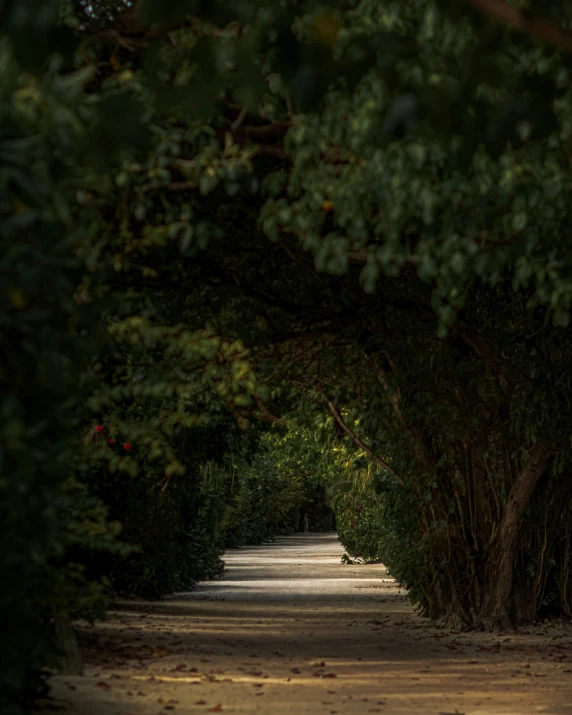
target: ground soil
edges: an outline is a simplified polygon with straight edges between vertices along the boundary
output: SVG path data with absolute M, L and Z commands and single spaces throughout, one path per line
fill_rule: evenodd
M 156 715 L 169 712 L 191 714 L 212 712 L 271 715 L 301 715 L 382 713 L 386 715 L 528 715 L 532 713 L 572 715 L 572 622 L 553 621 L 501 634 L 461 633 L 435 627 L 412 611 L 403 589 L 387 575 L 383 565 L 341 565 L 342 549 L 335 534 L 283 537 L 274 544 L 231 551 L 225 557 L 228 569 L 221 580 L 203 583 L 195 592 L 178 594 L 159 602 L 127 601 L 115 603 L 106 620 L 91 627 L 79 624 L 78 632 L 85 668 L 84 676 L 59 676 L 54 679 L 55 705 L 64 713 L 79 715 Z

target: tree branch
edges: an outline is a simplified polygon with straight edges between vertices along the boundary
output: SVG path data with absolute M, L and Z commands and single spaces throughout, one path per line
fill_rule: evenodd
M 460 0 L 486 14 L 493 19 L 518 32 L 529 35 L 537 39 L 542 40 L 567 52 L 572 53 L 572 32 L 566 30 L 548 19 L 535 15 L 529 11 L 509 4 L 506 0 Z
M 494 368 L 506 379 L 508 383 L 513 385 L 532 384 L 532 380 L 522 373 L 515 365 L 496 355 L 486 341 L 472 327 L 461 321 L 457 325 L 459 335 L 483 360 Z
M 272 414 L 259 397 L 255 396 L 255 401 L 257 405 L 258 409 L 260 413 L 260 419 L 265 422 L 275 423 L 282 427 L 287 427 L 287 423 L 285 419 L 279 418 Z
M 361 450 L 369 456 L 382 468 L 389 473 L 394 481 L 403 486 L 403 481 L 398 477 L 387 462 L 373 453 L 372 449 L 359 438 L 355 433 L 344 421 L 340 413 L 330 400 L 326 400 L 330 411 L 335 420 L 343 430 Z

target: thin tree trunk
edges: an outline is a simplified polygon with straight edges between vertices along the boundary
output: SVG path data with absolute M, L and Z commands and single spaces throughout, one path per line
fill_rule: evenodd
M 549 454 L 549 449 L 546 443 L 541 442 L 536 444 L 529 452 L 529 463 L 518 475 L 511 488 L 503 513 L 497 539 L 489 556 L 490 562 L 480 618 L 482 625 L 487 629 L 505 628 L 511 625 L 509 610 L 513 581 L 514 567 L 518 549 L 518 538 L 524 515 L 535 487 L 546 466 Z

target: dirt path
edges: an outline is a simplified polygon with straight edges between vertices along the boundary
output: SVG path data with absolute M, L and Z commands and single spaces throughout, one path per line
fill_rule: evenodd
M 160 602 L 126 602 L 117 604 L 105 622 L 79 631 L 86 668 L 84 676 L 55 678 L 55 693 L 63 712 L 84 715 L 146 715 L 217 712 L 270 715 L 301 715 L 383 713 L 387 715 L 487 714 L 528 715 L 532 713 L 572 715 L 572 623 L 554 622 L 503 635 L 453 633 L 432 627 L 413 613 L 404 595 L 382 566 L 341 565 L 342 550 L 334 534 L 287 537 L 272 545 L 229 552 L 224 580 L 202 584 L 196 592 L 180 594 Z

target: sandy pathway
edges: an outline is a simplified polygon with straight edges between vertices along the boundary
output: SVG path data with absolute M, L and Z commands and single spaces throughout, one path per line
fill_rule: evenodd
M 226 554 L 228 570 L 222 580 L 203 584 L 193 593 L 178 594 L 161 602 L 128 601 L 116 604 L 105 622 L 79 630 L 86 667 L 84 676 L 55 678 L 55 693 L 61 712 L 79 715 L 146 715 L 217 712 L 270 715 L 301 715 L 383 713 L 387 715 L 522 714 L 572 715 L 572 623 L 554 622 L 503 635 L 451 633 L 431 626 L 413 613 L 404 595 L 382 566 L 341 565 L 342 549 L 334 534 L 286 537 L 272 545 L 242 549 Z

